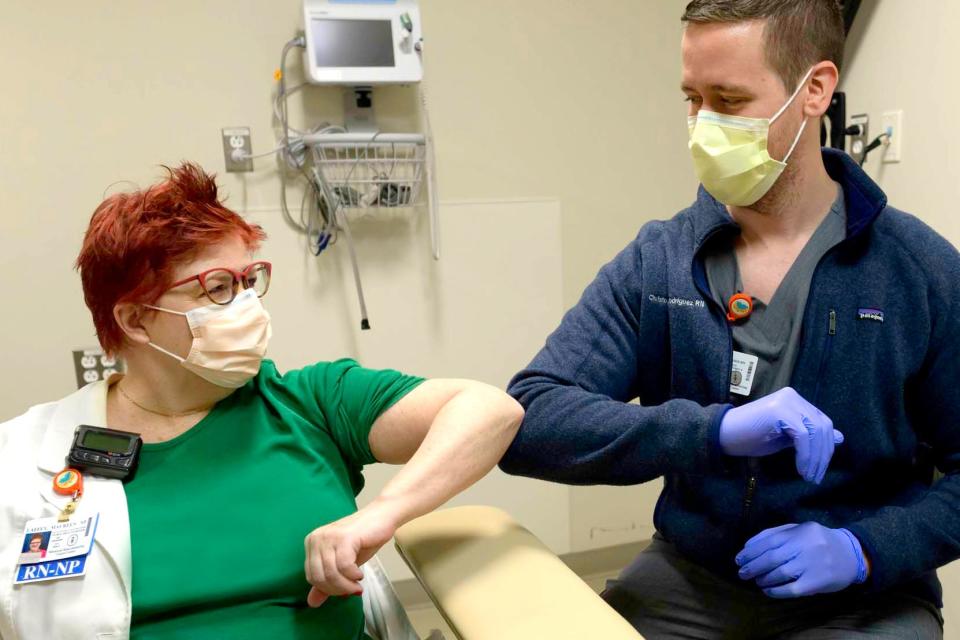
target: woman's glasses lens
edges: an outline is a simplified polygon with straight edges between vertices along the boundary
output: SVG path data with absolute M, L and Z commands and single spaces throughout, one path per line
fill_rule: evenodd
M 259 264 L 253 267 L 248 273 L 246 279 L 246 286 L 254 290 L 258 297 L 262 297 L 268 290 L 270 282 L 270 272 L 266 265 Z
M 232 301 L 235 294 L 235 281 L 232 273 L 225 270 L 215 270 L 206 274 L 204 281 L 204 288 L 207 295 L 215 304 L 226 304 Z

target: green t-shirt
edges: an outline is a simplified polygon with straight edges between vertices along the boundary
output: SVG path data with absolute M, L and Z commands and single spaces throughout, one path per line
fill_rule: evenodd
M 280 376 L 273 362 L 266 360 L 255 378 L 221 402 L 193 428 L 169 442 L 144 445 L 136 478 L 126 485 L 132 545 L 132 637 L 138 640 L 176 638 L 286 639 L 293 638 L 352 640 L 364 638 L 362 605 L 360 597 L 332 598 L 315 610 L 305 605 L 309 587 L 304 574 L 304 537 L 314 529 L 357 511 L 355 497 L 363 487 L 362 466 L 375 461 L 368 444 L 369 431 L 378 417 L 423 380 L 393 371 L 366 370 L 350 359 L 318 364 Z

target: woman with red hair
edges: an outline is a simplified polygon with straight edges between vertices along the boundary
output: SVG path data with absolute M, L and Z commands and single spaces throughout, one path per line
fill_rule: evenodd
M 219 202 L 215 181 L 194 164 L 183 164 L 150 189 L 110 196 L 94 212 L 77 262 L 85 296 L 102 348 L 126 361 L 126 373 L 87 386 L 63 400 L 35 407 L 0 428 L 0 558 L 8 557 L 14 541 L 18 555 L 25 521 L 57 515 L 71 499 L 54 493 L 51 478 L 61 470 L 79 423 L 137 433 L 144 440 L 136 474 L 125 483 L 86 472 L 76 515 L 99 513 L 96 541 L 82 577 L 11 587 L 10 562 L 0 562 L 0 638 L 183 638 L 365 638 L 361 592 L 362 566 L 404 523 L 439 506 L 486 474 L 509 446 L 523 415 L 518 404 L 496 388 L 468 380 L 426 380 L 394 371 L 364 369 L 352 360 L 324 362 L 282 374 L 265 355 L 272 328 L 263 301 L 273 273 L 269 262 L 253 258 L 265 234 Z M 368 506 L 358 510 L 354 499 L 363 486 L 362 467 L 375 461 L 405 465 Z

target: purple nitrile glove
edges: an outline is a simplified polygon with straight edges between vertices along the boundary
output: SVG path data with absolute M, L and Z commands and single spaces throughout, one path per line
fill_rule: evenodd
M 736 557 L 740 579 L 754 580 L 767 596 L 775 598 L 788 598 L 840 591 L 850 585 L 865 582 L 867 575 L 866 561 L 859 540 L 847 529 L 830 529 L 813 521 L 800 524 L 789 524 L 765 530 L 750 539 Z
M 765 456 L 792 446 L 796 449 L 796 467 L 799 474 L 807 481 L 820 484 L 825 474 L 836 444 L 842 443 L 844 439 L 842 433 L 834 429 L 830 419 L 791 388 L 786 387 L 764 397 L 728 411 L 722 419 L 719 434 L 719 445 L 726 455 L 756 457 Z

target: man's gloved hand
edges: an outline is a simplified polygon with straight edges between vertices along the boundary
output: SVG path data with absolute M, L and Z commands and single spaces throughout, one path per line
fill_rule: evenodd
M 801 524 L 789 524 L 765 530 L 750 539 L 736 557 L 740 579 L 755 580 L 767 596 L 775 598 L 787 598 L 839 591 L 852 584 L 865 582 L 867 575 L 867 565 L 859 540 L 847 529 L 830 529 L 812 521 Z
M 806 481 L 819 484 L 822 480 L 834 451 L 835 444 L 843 443 L 843 434 L 834 429 L 830 419 L 791 388 L 787 387 L 750 403 L 730 409 L 722 418 L 719 435 L 720 447 L 726 455 L 759 457 L 771 454 L 791 446 L 796 449 L 796 469 Z

